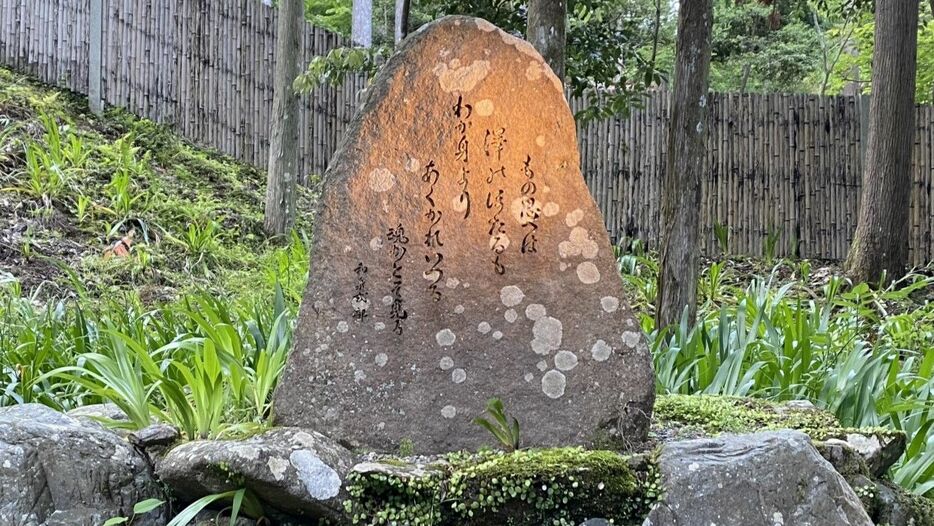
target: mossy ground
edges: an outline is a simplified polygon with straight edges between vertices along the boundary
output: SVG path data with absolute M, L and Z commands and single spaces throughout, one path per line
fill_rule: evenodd
M 265 176 L 259 170 L 187 143 L 162 126 L 118 110 L 108 110 L 101 119 L 88 112 L 85 99 L 37 83 L 0 68 L 0 276 L 14 277 L 25 293 L 45 297 L 84 293 L 94 299 L 129 290 L 137 293 L 147 303 L 169 301 L 195 288 L 239 296 L 268 293 L 278 279 L 293 296 L 301 293 L 307 269 L 307 255 L 301 234 L 282 240 L 268 240 L 262 230 Z M 313 193 L 305 189 L 300 193 L 297 232 L 309 231 Z M 133 229 L 135 235 L 129 256 L 107 258 L 106 251 Z
M 575 525 L 591 517 L 612 518 L 614 525 L 640 524 L 658 496 L 658 482 L 653 455 L 624 456 L 610 451 L 588 451 L 576 448 L 522 450 L 509 453 L 481 453 L 473 455 L 450 455 L 418 477 L 393 476 L 382 473 L 355 473 L 349 478 L 351 499 L 345 504 L 355 524 L 474 525 Z

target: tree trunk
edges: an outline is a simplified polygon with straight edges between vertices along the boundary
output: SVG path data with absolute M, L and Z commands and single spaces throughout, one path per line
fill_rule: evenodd
M 297 173 L 299 156 L 299 127 L 298 96 L 291 86 L 299 72 L 301 53 L 301 40 L 303 29 L 303 0 L 281 0 L 279 4 L 276 45 L 273 104 L 270 125 L 270 147 L 268 165 L 264 228 L 268 236 L 284 235 L 295 222 Z
M 372 47 L 372 14 L 373 0 L 353 0 L 352 7 L 352 41 L 354 45 L 366 48 Z
M 396 0 L 395 7 L 395 17 L 394 21 L 395 37 L 395 43 L 397 44 L 403 40 L 408 33 L 410 6 L 410 0 Z
M 527 39 L 544 58 L 558 78 L 564 81 L 565 71 L 566 29 L 567 15 L 567 0 L 529 0 L 528 11 Z
M 875 282 L 885 275 L 886 280 L 896 279 L 904 275 L 908 262 L 908 249 L 911 151 L 914 139 L 914 100 L 916 72 L 917 35 L 919 3 L 910 1 L 876 1 L 875 20 L 875 42 L 872 60 L 872 76 L 867 148 L 858 221 L 847 262 L 847 273 L 856 282 Z
M 656 302 L 656 326 L 661 328 L 678 322 L 686 306 L 691 321 L 696 312 L 696 298 L 701 188 L 706 152 L 707 124 L 707 102 L 711 48 L 711 30 L 713 19 L 712 0 L 680 0 L 676 60 L 674 74 L 668 142 L 668 154 L 661 195 L 662 227 L 660 246 L 660 269 Z

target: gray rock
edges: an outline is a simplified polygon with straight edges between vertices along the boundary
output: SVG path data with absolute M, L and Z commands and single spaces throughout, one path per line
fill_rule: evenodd
M 156 467 L 161 480 L 171 488 L 178 499 L 188 502 L 206 495 L 247 487 L 269 506 L 291 515 L 330 519 L 342 517 L 342 502 L 346 496 L 343 486 L 344 477 L 351 467 L 353 459 L 349 451 L 318 433 L 295 428 L 278 428 L 243 440 L 201 440 L 185 443 L 169 451 Z
M 66 414 L 72 417 L 85 417 L 93 419 L 99 418 L 120 421 L 128 421 L 129 419 L 124 411 L 120 407 L 113 403 L 103 403 L 101 404 L 94 404 L 83 406 L 70 410 Z
M 864 510 L 857 496 L 843 478 L 815 449 L 807 435 L 796 431 L 777 431 L 670 443 L 663 447 L 660 459 L 664 496 L 645 521 L 643 526 L 689 526 L 734 525 L 765 526 L 784 525 L 807 526 L 872 526 L 872 522 Z
M 599 518 L 593 518 L 585 521 L 578 526 L 611 526 L 611 523 L 605 519 Z
M 858 452 L 865 461 L 870 473 L 875 477 L 883 477 L 891 466 L 899 459 L 905 449 L 905 435 L 897 434 L 887 435 L 851 433 L 846 436 L 845 442 Z
M 72 417 L 38 404 L 0 408 L 0 524 L 15 526 L 98 526 L 111 517 L 131 515 L 135 503 L 150 498 L 165 498 L 144 457 L 120 437 L 89 419 Z M 133 523 L 137 526 L 157 526 L 165 523 L 164 510 L 158 510 L 140 517 Z
M 153 424 L 143 429 L 129 433 L 127 439 L 136 446 L 143 448 L 147 448 L 155 446 L 164 446 L 172 444 L 179 439 L 180 435 L 179 430 L 174 426 L 163 424 Z
M 426 25 L 405 40 L 368 89 L 367 102 L 352 121 L 325 174 L 315 222 L 309 281 L 296 327 L 293 349 L 274 398 L 278 424 L 312 428 L 350 444 L 390 453 L 409 440 L 415 453 L 439 453 L 488 445 L 489 433 L 473 423 L 495 395 L 519 421 L 524 447 L 638 443 L 646 438 L 654 397 L 651 357 L 637 320 L 629 309 L 604 221 L 581 175 L 575 123 L 560 81 L 531 45 L 478 18 L 446 17 Z

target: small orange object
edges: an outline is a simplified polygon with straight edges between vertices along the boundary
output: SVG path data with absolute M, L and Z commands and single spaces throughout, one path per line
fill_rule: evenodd
M 108 258 L 115 255 L 119 257 L 124 257 L 128 255 L 132 245 L 135 234 L 135 229 L 131 229 L 128 233 L 111 247 L 104 252 L 104 257 Z

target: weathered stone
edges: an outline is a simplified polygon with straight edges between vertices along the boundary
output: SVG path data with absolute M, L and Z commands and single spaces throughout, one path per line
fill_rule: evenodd
M 846 442 L 857 451 L 865 461 L 872 475 L 876 477 L 883 477 L 891 466 L 900 458 L 905 449 L 906 441 L 904 434 L 864 434 L 855 432 L 846 434 Z
M 98 526 L 111 517 L 131 515 L 133 506 L 138 502 L 150 498 L 165 499 L 144 457 L 117 435 L 88 419 L 70 417 L 38 403 L 0 408 L 0 523 L 21 526 Z M 157 526 L 165 523 L 164 508 L 138 517 L 133 524 L 141 526 Z
M 857 496 L 839 473 L 816 451 L 807 435 L 796 431 L 777 431 L 746 435 L 723 436 L 713 439 L 701 439 L 671 443 L 664 446 L 660 458 L 664 497 L 650 513 L 643 526 L 778 525 L 815 526 L 873 526 Z
M 178 440 L 180 436 L 178 428 L 165 424 L 154 424 L 140 430 L 132 432 L 127 435 L 127 439 L 136 446 L 143 448 L 148 448 L 156 446 L 166 446 L 171 444 Z
M 638 324 L 627 306 L 603 220 L 581 176 L 574 121 L 559 81 L 531 46 L 476 18 L 448 17 L 426 26 L 411 36 L 378 75 L 325 175 L 316 221 L 310 278 L 296 330 L 294 347 L 275 399 L 278 423 L 314 428 L 337 439 L 383 451 L 396 451 L 399 444 L 410 439 L 417 454 L 488 446 L 492 437 L 471 421 L 483 413 L 487 399 L 497 396 L 520 422 L 523 446 L 590 444 L 597 439 L 642 440 L 646 435 L 654 394 L 651 360 Z
M 125 412 L 118 406 L 112 403 L 102 403 L 100 404 L 91 404 L 73 409 L 67 412 L 67 415 L 73 417 L 84 417 L 94 419 L 100 419 L 120 421 L 127 421 L 129 420 Z
M 350 452 L 318 433 L 295 428 L 278 428 L 243 440 L 198 440 L 183 444 L 169 451 L 156 467 L 159 478 L 172 489 L 178 499 L 188 502 L 207 495 L 247 487 L 271 507 L 292 515 L 327 519 L 339 518 L 343 512 L 342 501 L 346 496 L 343 486 L 343 479 L 352 466 L 352 456 Z

